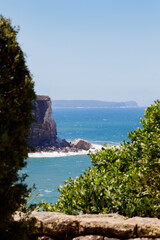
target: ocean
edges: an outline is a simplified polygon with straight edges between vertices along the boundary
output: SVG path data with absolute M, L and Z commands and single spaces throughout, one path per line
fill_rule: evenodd
M 71 141 L 77 138 L 81 138 L 87 140 L 95 145 L 103 145 L 106 143 L 110 145 L 118 145 L 124 141 L 122 140 L 128 140 L 128 131 L 136 129 L 137 127 L 141 127 L 140 118 L 143 117 L 145 108 L 68 108 L 70 109 L 56 108 L 53 111 L 53 116 L 57 126 L 58 137 Z M 54 157 L 51 155 L 44 154 L 40 156 L 35 154 L 34 157 L 29 157 L 27 160 L 27 167 L 22 170 L 30 176 L 26 180 L 26 182 L 30 188 L 34 183 L 37 188 L 33 195 L 32 203 L 39 202 L 43 200 L 49 203 L 55 203 L 59 195 L 58 189 L 59 185 L 63 185 L 63 182 L 70 177 L 74 178 L 84 172 L 91 164 L 89 155 L 75 155 L 55 154 Z M 39 191 L 39 196 L 36 200 L 35 194 Z

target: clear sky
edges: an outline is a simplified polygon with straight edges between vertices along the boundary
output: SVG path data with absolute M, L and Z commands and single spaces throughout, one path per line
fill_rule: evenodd
M 23 50 L 27 55 L 27 64 L 34 77 L 36 94 L 49 95 L 52 99 L 91 100 L 120 101 L 126 101 L 133 100 L 137 101 L 140 106 L 148 106 L 155 100 L 160 98 L 160 0 L 0 0 L 0 12 L 4 17 L 11 18 L 13 26 L 20 25 L 20 30 L 18 40 Z

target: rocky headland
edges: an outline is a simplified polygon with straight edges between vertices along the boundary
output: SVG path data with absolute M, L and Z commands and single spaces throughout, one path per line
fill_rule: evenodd
M 37 95 L 37 99 L 33 102 L 33 110 L 32 114 L 33 118 L 35 121 L 31 126 L 31 132 L 29 138 L 30 145 L 34 147 L 36 152 L 42 152 L 40 151 L 51 152 L 55 151 L 58 152 L 78 152 L 84 150 L 88 150 L 92 148 L 92 146 L 88 141 L 81 139 L 77 139 L 76 138 L 74 142 L 69 142 L 64 139 L 61 139 L 57 137 L 57 129 L 56 124 L 53 118 L 51 100 L 48 96 Z

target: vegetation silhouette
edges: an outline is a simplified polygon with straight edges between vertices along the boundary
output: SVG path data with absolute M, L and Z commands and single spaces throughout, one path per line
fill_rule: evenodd
M 26 65 L 24 54 L 17 41 L 18 28 L 12 27 L 11 20 L 7 19 L 0 14 L 0 127 L 0 200 L 0 226 L 1 238 L 6 239 L 23 239 L 23 234 L 18 238 L 18 234 L 12 232 L 20 229 L 16 224 L 12 222 L 12 216 L 15 211 L 19 209 L 21 205 L 25 204 L 28 195 L 30 191 L 24 181 L 27 175 L 19 173 L 21 169 L 27 165 L 25 160 L 28 156 L 28 152 L 30 148 L 27 138 L 30 133 L 30 126 L 33 121 L 32 116 L 32 101 L 36 98 L 34 90 L 34 82 L 32 81 L 32 77 Z M 24 232 L 24 227 L 21 232 Z

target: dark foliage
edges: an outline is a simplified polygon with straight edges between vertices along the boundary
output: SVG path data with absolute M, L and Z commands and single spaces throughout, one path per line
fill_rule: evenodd
M 19 170 L 26 166 L 25 160 L 27 157 L 29 148 L 30 148 L 27 138 L 30 132 L 30 126 L 32 122 L 32 103 L 31 101 L 35 99 L 34 86 L 30 73 L 26 65 L 24 55 L 17 41 L 17 36 L 18 30 L 14 27 L 12 27 L 10 20 L 0 16 L 0 230 L 6 231 L 9 227 L 10 220 L 12 215 L 21 205 L 25 203 L 26 199 L 30 190 L 29 190 L 24 182 L 26 175 L 20 175 Z

